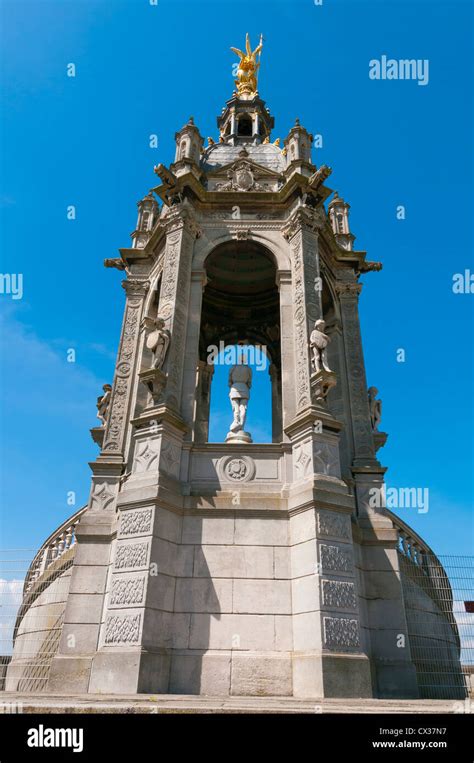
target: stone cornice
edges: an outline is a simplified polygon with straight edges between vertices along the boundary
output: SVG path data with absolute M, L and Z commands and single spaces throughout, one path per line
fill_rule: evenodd
M 172 197 L 185 196 L 185 192 L 188 188 L 200 203 L 212 205 L 224 204 L 230 206 L 237 204 L 242 205 L 246 202 L 254 206 L 258 204 L 276 204 L 284 202 L 296 192 L 300 195 L 309 192 L 313 193 L 313 190 L 309 184 L 310 178 L 295 171 L 287 180 L 278 191 L 256 191 L 252 190 L 246 191 L 231 190 L 207 191 L 203 184 L 191 173 L 187 173 L 178 177 L 172 176 L 172 184 L 162 177 L 164 181 L 162 185 L 157 186 L 152 189 L 162 200 L 166 206 L 170 206 Z M 328 197 L 332 191 L 321 184 L 317 189 L 322 201 Z

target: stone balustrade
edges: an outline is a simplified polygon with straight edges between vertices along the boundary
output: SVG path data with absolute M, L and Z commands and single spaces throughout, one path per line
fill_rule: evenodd
M 75 531 L 81 517 L 86 509 L 86 505 L 69 518 L 47 538 L 35 556 L 28 570 L 25 580 L 23 592 L 24 597 L 31 592 L 47 570 L 61 558 L 69 549 L 73 547 L 76 541 Z
M 418 534 L 398 517 L 390 511 L 386 510 L 398 532 L 398 544 L 397 549 L 399 553 L 409 563 L 407 569 L 411 569 L 410 577 L 417 585 L 421 585 L 425 592 L 432 599 L 447 618 L 458 641 L 459 637 L 457 625 L 452 611 L 453 605 L 453 595 L 450 582 L 442 563 L 427 544 L 422 540 Z

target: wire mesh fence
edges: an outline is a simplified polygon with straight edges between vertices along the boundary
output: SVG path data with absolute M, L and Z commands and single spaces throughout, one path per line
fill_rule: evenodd
M 42 574 L 33 579 L 31 573 L 36 558 L 35 552 L 29 549 L 1 551 L 0 555 L 0 690 L 34 692 L 40 692 L 46 689 L 52 659 L 57 652 L 62 629 L 65 605 L 69 588 L 70 569 L 73 561 L 72 553 L 68 558 L 62 557 L 61 564 L 42 569 Z
M 437 556 L 420 553 L 416 559 L 401 551 L 400 556 L 400 565 L 407 620 L 408 636 L 412 659 L 416 669 L 420 697 L 430 699 L 465 699 L 472 691 L 471 679 L 474 675 L 474 556 Z

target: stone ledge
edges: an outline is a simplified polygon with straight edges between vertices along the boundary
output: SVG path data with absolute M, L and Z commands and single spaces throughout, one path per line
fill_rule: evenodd
M 360 699 L 298 699 L 290 697 L 220 697 L 189 695 L 110 695 L 76 694 L 69 696 L 6 692 L 0 692 L 0 715 L 4 704 L 21 703 L 23 713 L 28 714 L 44 713 L 51 714 L 197 714 L 302 714 L 398 714 L 402 713 L 419 714 L 457 714 L 469 712 L 467 702 L 460 700 L 394 700 Z

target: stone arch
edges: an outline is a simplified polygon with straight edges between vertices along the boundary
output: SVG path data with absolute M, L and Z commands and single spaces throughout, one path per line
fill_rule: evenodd
M 227 238 L 215 244 L 209 251 L 200 253 L 199 263 L 206 275 L 206 284 L 203 291 L 199 340 L 199 367 L 197 418 L 200 422 L 200 440 L 206 439 L 206 420 L 208 425 L 210 406 L 210 389 L 213 370 L 208 368 L 210 348 L 236 345 L 241 342 L 261 349 L 271 361 L 269 369 L 272 391 L 272 441 L 281 441 L 281 377 L 280 310 L 279 290 L 277 284 L 278 262 L 273 252 L 262 243 L 253 239 L 239 240 Z
M 281 236 L 281 243 L 277 243 L 264 231 L 252 230 L 250 238 L 240 242 L 251 241 L 263 247 L 273 259 L 277 272 L 291 270 L 291 262 L 289 252 L 289 247 Z M 210 254 L 219 246 L 224 243 L 236 241 L 228 232 L 211 240 L 209 236 L 198 239 L 193 261 L 193 271 L 205 270 L 205 263 Z
M 251 115 L 247 113 L 243 113 L 238 117 L 237 126 L 237 135 L 244 137 L 251 137 L 253 132 L 253 124 Z

